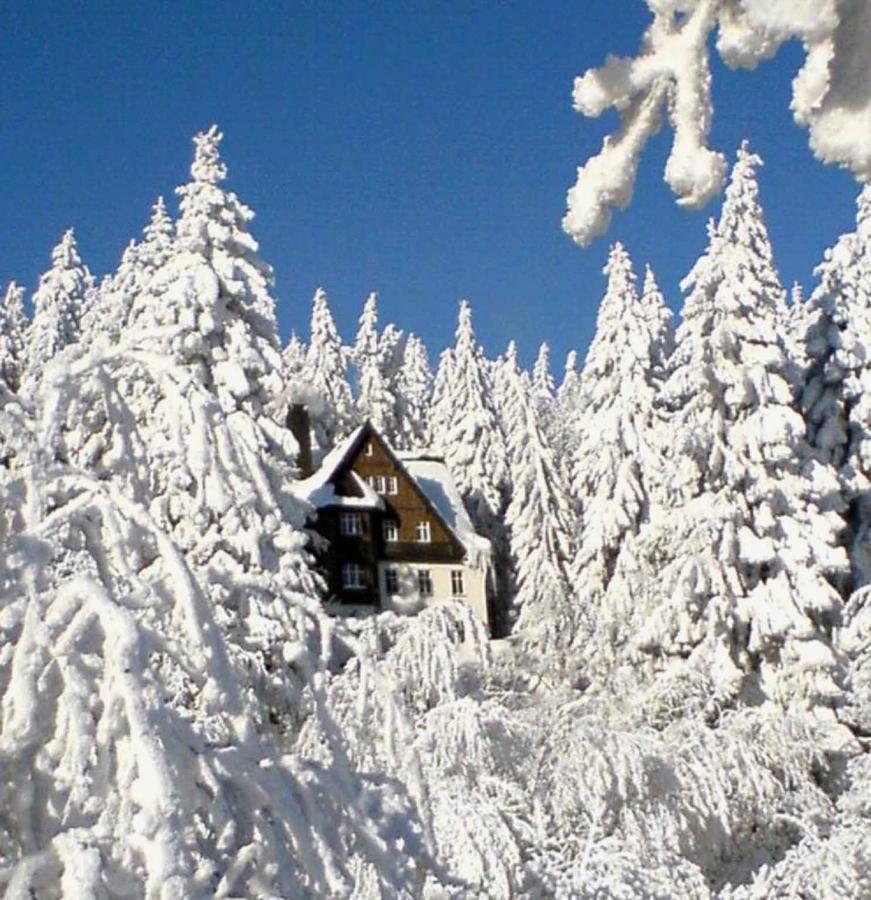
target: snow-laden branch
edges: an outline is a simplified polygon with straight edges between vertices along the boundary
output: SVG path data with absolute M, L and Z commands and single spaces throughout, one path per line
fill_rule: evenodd
M 870 0 L 647 0 L 654 17 L 644 34 L 638 55 L 632 59 L 609 56 L 603 67 L 587 71 L 575 80 L 573 96 L 576 111 L 595 118 L 611 107 L 619 112 L 622 124 L 616 133 L 605 138 L 601 151 L 578 169 L 577 182 L 568 192 L 564 229 L 582 247 L 607 230 L 613 209 L 623 209 L 631 202 L 640 156 L 649 138 L 659 130 L 664 113 L 675 135 L 665 170 L 665 178 L 681 205 L 694 208 L 702 206 L 721 189 L 727 168 L 723 155 L 707 147 L 713 111 L 708 43 L 712 31 L 717 30 L 716 49 L 728 66 L 752 69 L 761 61 L 774 55 L 785 41 L 801 40 L 807 57 L 793 84 L 792 112 L 797 123 L 809 129 L 811 150 L 822 161 L 850 168 L 861 181 L 871 178 L 871 8 Z

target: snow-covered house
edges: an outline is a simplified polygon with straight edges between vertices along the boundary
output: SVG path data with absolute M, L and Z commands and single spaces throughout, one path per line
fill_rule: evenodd
M 325 456 L 316 471 L 299 483 L 294 492 L 310 502 L 317 512 L 312 526 L 326 541 L 317 556 L 330 593 L 328 605 L 336 613 L 383 609 L 412 613 L 446 600 L 463 600 L 489 628 L 490 620 L 488 605 L 491 549 L 490 542 L 475 532 L 444 460 L 428 453 L 396 452 L 369 422 L 354 430 Z

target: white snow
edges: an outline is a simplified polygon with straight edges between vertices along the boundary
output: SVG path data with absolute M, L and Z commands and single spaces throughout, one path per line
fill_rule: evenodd
M 373 508 L 383 500 L 358 477 L 359 498 L 337 497 L 329 477 L 361 436 L 358 428 L 335 446 L 313 477 L 298 481 L 297 446 L 284 421 L 288 403 L 307 399 L 322 453 L 345 414 L 347 356 L 322 291 L 316 295 L 309 349 L 294 335 L 281 354 L 269 268 L 257 255 L 250 210 L 221 186 L 227 174 L 214 127 L 199 136 L 177 223 L 159 200 L 150 224 L 97 289 L 66 235 L 41 286 L 33 325 L 13 285 L 0 308 L 0 887 L 6 897 L 317 897 L 361 900 L 574 897 L 748 900 L 777 896 L 866 900 L 871 872 L 871 606 L 869 381 L 871 194 L 859 197 L 856 227 L 828 252 L 809 300 L 787 306 L 758 199 L 757 158 L 742 147 L 706 249 L 686 281 L 683 320 L 673 348 L 665 302 L 649 267 L 639 293 L 626 249 L 614 247 L 596 333 L 581 374 L 572 353 L 555 396 L 545 346 L 531 374 L 520 369 L 515 342 L 498 361 L 486 358 L 463 303 L 454 347 L 442 354 L 434 392 L 423 342 L 392 324 L 377 333 L 373 298 L 362 330 L 398 441 L 420 447 L 431 431 L 437 450 L 402 453 L 402 461 L 477 564 L 499 573 L 497 602 L 517 616 L 511 637 L 492 642 L 467 601 L 441 601 L 413 616 L 329 617 L 308 547 L 307 516 L 321 503 Z M 797 30 L 816 49 L 863 10 L 862 2 L 650 0 L 666 21 L 698 29 L 717 12 L 719 52 L 752 63 Z M 705 181 L 692 130 L 677 156 L 700 164 L 672 174 L 690 194 Z M 607 106 L 608 87 L 587 79 L 582 102 Z M 645 66 L 614 66 L 613 79 L 648 78 Z M 22 377 L 26 346 L 46 358 Z
M 864 0 L 646 0 L 654 18 L 642 36 L 638 56 L 631 58 L 608 57 L 603 67 L 589 70 L 574 80 L 574 109 L 586 116 L 599 116 L 608 108 L 616 109 L 622 121 L 617 132 L 606 137 L 600 152 L 578 168 L 577 181 L 568 193 L 564 229 L 578 244 L 585 246 L 609 228 L 612 208 L 623 209 L 631 202 L 640 156 L 648 140 L 659 130 L 665 116 L 674 133 L 671 151 L 666 164 L 665 179 L 682 205 L 696 209 L 721 189 L 726 173 L 725 157 L 707 146 L 713 113 L 709 51 L 710 35 L 716 30 L 716 48 L 727 65 L 751 69 L 775 54 L 783 43 L 795 39 L 801 40 L 807 60 L 793 82 L 792 110 L 796 122 L 810 130 L 810 147 L 821 161 L 849 167 L 860 180 L 871 179 L 871 57 L 866 50 L 871 41 L 871 2 Z
M 467 563 L 474 568 L 482 569 L 490 566 L 491 548 L 491 541 L 476 533 L 455 483 L 444 461 L 427 455 L 399 451 L 397 455 L 423 492 L 464 547 L 467 554 Z

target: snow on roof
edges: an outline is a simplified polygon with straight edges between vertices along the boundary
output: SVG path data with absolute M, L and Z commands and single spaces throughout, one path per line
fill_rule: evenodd
M 359 426 L 333 448 L 323 459 L 318 469 L 310 476 L 294 485 L 293 493 L 319 509 L 329 506 L 338 506 L 352 508 L 383 508 L 384 504 L 382 498 L 362 479 L 352 469 L 349 473 L 354 483 L 360 491 L 360 496 L 338 495 L 330 480 L 352 449 L 364 427 Z
M 398 458 L 466 550 L 468 563 L 476 568 L 486 564 L 491 554 L 491 542 L 476 533 L 451 475 L 442 458 L 425 453 L 397 453 Z
M 476 533 L 451 475 L 443 459 L 427 450 L 420 450 L 412 452 L 393 452 L 439 515 L 464 548 L 468 564 L 476 568 L 486 567 L 491 555 L 491 542 Z M 330 506 L 363 509 L 384 509 L 384 500 L 355 472 L 350 469 L 349 474 L 360 492 L 360 496 L 338 495 L 331 480 L 354 448 L 363 430 L 369 427 L 367 423 L 356 428 L 324 457 L 318 469 L 312 475 L 296 484 L 293 489 L 295 495 L 307 501 L 318 509 Z

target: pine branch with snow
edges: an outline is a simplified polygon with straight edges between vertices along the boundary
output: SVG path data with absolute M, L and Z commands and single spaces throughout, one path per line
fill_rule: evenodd
M 641 154 L 666 117 L 674 135 L 664 177 L 682 206 L 700 208 L 721 189 L 726 173 L 726 158 L 707 146 L 714 111 L 711 96 L 710 36 L 716 31 L 716 49 L 728 66 L 752 69 L 777 52 L 786 41 L 801 40 L 806 60 L 793 83 L 792 111 L 797 124 L 809 128 L 811 149 L 821 161 L 849 167 L 861 181 L 871 177 L 871 66 L 865 49 L 871 40 L 871 9 L 867 1 L 805 0 L 772 3 L 768 0 L 647 0 L 654 18 L 642 37 L 639 53 L 634 58 L 608 57 L 603 67 L 589 70 L 574 80 L 574 108 L 587 117 L 597 117 L 612 107 L 620 113 L 620 129 L 606 137 L 601 151 L 578 169 L 577 181 L 568 194 L 564 230 L 583 247 L 608 229 L 613 209 L 623 209 L 630 203 Z

